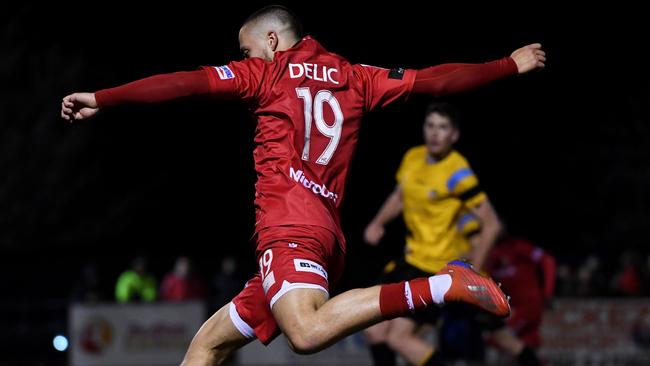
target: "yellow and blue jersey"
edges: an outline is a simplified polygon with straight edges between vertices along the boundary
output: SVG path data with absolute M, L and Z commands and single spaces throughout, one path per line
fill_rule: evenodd
M 403 216 L 408 232 L 406 240 L 405 258 L 408 263 L 424 271 L 431 273 L 437 272 L 448 262 L 463 256 L 470 250 L 470 245 L 465 234 L 465 226 L 477 229 L 478 220 L 469 218 L 462 219 L 468 211 L 485 201 L 487 197 L 480 187 L 478 180 L 464 157 L 455 150 L 439 161 L 432 161 L 425 145 L 412 148 L 405 155 L 396 176 L 397 180 L 402 192 Z

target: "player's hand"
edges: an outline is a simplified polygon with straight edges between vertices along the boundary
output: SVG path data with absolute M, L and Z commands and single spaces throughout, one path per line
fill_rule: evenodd
M 367 244 L 374 246 L 376 246 L 384 235 L 385 231 L 384 226 L 378 223 L 373 221 L 366 228 L 364 232 L 364 239 Z
M 71 122 L 87 119 L 93 117 L 99 110 L 94 93 L 73 93 L 63 98 L 61 106 L 61 117 L 65 120 Z
M 546 60 L 545 53 L 541 48 L 541 44 L 537 43 L 534 43 L 515 50 L 511 55 L 511 57 L 515 62 L 517 66 L 519 75 L 534 70 L 544 68 Z

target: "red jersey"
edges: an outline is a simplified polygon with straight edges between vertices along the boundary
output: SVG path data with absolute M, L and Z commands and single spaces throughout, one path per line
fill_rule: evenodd
M 113 88 L 96 91 L 95 96 L 99 108 L 128 103 L 156 103 L 187 96 L 211 94 L 218 97 L 241 99 L 249 103 L 257 120 L 254 157 L 257 175 L 255 207 L 257 219 L 256 230 L 285 225 L 316 225 L 334 232 L 343 249 L 344 241 L 339 222 L 338 210 L 344 195 L 344 184 L 357 139 L 362 115 L 373 109 L 407 97 L 411 91 L 432 96 L 442 96 L 469 90 L 519 72 L 516 63 L 509 57 L 483 64 L 444 64 L 420 70 L 384 69 L 362 65 L 352 65 L 345 59 L 327 51 L 313 39 L 307 36 L 290 49 L 276 52 L 271 63 L 257 57 L 216 67 L 206 67 L 199 71 L 157 75 Z
M 256 210 L 256 231 L 272 226 L 291 225 L 314 225 L 323 227 L 335 233 L 341 247 L 345 248 L 338 211 L 344 196 L 345 182 L 357 141 L 362 116 L 373 109 L 384 106 L 394 101 L 406 99 L 412 89 L 416 74 L 414 70 L 395 69 L 391 70 L 363 65 L 352 65 L 345 58 L 329 52 L 311 37 L 306 37 L 289 50 L 276 52 L 274 60 L 269 62 L 256 57 L 218 67 L 207 67 L 212 91 L 217 96 L 238 98 L 248 102 L 257 121 L 254 156 L 255 168 L 257 175 L 255 204 Z

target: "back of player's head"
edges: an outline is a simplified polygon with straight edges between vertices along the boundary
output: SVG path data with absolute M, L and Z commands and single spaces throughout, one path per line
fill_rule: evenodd
M 428 105 L 425 114 L 425 118 L 431 114 L 436 113 L 444 117 L 448 118 L 452 126 L 456 129 L 460 129 L 460 120 L 459 111 L 452 105 L 446 102 L 433 102 Z
M 279 23 L 284 28 L 298 38 L 302 38 L 303 32 L 302 24 L 292 11 L 285 7 L 280 5 L 269 5 L 255 12 L 248 17 L 244 23 L 244 25 L 252 24 L 253 25 L 264 22 L 275 23 Z

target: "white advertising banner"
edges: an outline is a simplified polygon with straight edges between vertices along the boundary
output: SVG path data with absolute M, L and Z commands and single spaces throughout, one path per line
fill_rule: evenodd
M 69 330 L 71 338 L 70 366 L 80 366 L 179 365 L 192 338 L 206 318 L 206 310 L 204 304 L 196 302 L 182 303 L 122 304 L 98 304 L 94 305 L 74 304 L 69 308 Z
M 560 299 L 556 301 L 553 311 L 546 313 L 541 331 L 543 338 L 542 356 L 552 361 L 554 365 L 650 365 L 650 299 L 642 298 L 638 299 Z

